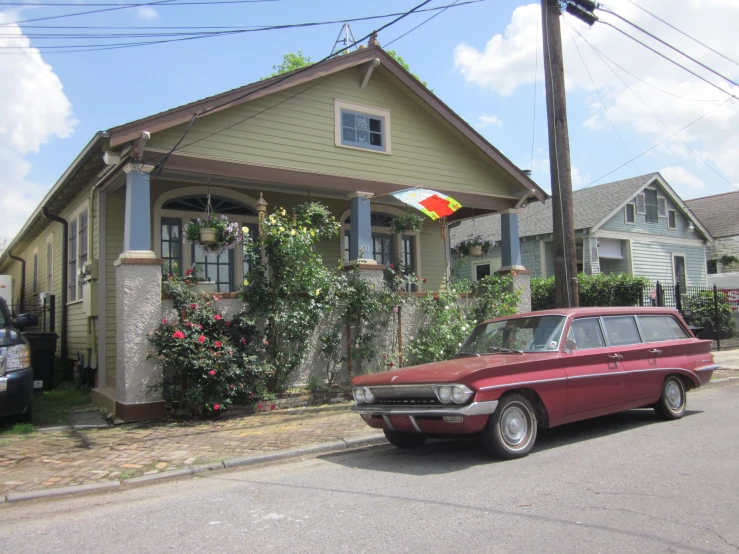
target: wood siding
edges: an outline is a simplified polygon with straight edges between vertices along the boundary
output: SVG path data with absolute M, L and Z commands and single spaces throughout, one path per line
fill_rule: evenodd
M 674 284 L 672 262 L 672 255 L 684 255 L 685 257 L 688 286 L 706 286 L 706 269 L 705 248 L 701 246 L 692 246 L 677 244 L 653 242 L 647 242 L 632 240 L 632 252 L 634 271 L 634 275 L 647 277 L 654 282 L 658 280 L 664 285 Z
M 377 68 L 365 90 L 359 87 L 361 75 L 358 70 L 348 70 L 314 82 L 231 108 L 195 121 L 181 149 L 185 152 L 258 164 L 356 177 L 478 193 L 512 194 L 517 190 L 510 177 L 436 114 L 416 100 L 382 68 Z M 339 147 L 335 143 L 334 99 L 390 110 L 391 124 L 392 154 Z M 148 145 L 155 148 L 171 148 L 185 131 L 183 125 L 154 134 Z M 254 115 L 272 106 L 276 107 L 258 115 Z M 300 95 L 289 98 L 302 90 Z
M 125 189 L 121 188 L 117 192 L 106 195 L 106 258 L 105 262 L 106 266 L 106 304 L 105 308 L 106 328 L 106 359 L 107 387 L 115 388 L 117 338 L 116 325 L 116 270 L 114 263 L 123 251 L 124 218 L 125 198 Z

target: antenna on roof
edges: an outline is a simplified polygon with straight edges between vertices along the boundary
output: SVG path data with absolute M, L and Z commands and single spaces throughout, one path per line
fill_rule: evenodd
M 355 43 L 356 41 L 350 26 L 348 23 L 344 23 L 339 33 L 331 51 L 332 56 L 337 49 L 337 46 L 341 45 L 341 48 L 348 48 L 350 45 Z

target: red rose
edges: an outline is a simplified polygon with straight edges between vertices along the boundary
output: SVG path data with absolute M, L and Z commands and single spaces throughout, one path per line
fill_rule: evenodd
M 214 404 L 213 407 L 214 410 L 220 410 L 220 404 Z
M 222 299 L 218 296 L 213 296 L 213 298 L 215 301 L 219 301 Z
M 188 276 L 193 274 L 193 270 L 191 269 L 187 269 L 189 270 L 186 270 L 185 274 Z
M 230 327 L 232 323 L 230 321 L 226 321 L 225 324 L 228 327 Z
M 200 337 L 199 335 L 198 342 L 201 344 L 205 342 L 206 341 L 206 337 L 202 335 Z
M 192 322 L 187 321 L 186 324 L 187 326 L 191 328 L 193 326 Z
M 202 330 L 203 330 L 203 325 L 198 325 L 199 329 Z
M 184 339 L 185 337 L 184 333 L 182 331 L 178 330 L 172 334 L 172 337 L 176 339 Z
M 219 348 L 223 345 L 222 344 L 220 341 L 216 341 L 215 344 L 216 347 Z
M 262 409 L 262 405 L 260 402 L 257 407 L 259 411 L 260 410 Z
M 388 367 L 393 367 L 394 365 L 394 363 L 392 362 L 388 362 Z
M 221 320 L 222 318 L 223 317 L 219 314 L 216 314 L 212 317 L 214 317 L 214 320 Z
M 197 304 L 193 303 L 190 306 L 190 308 L 194 310 L 195 309 L 197 309 Z
M 165 325 L 168 324 L 168 320 L 165 318 L 163 318 L 161 322 L 161 323 Z
M 271 405 L 271 410 L 275 410 L 276 409 L 276 405 L 274 404 Z
M 437 295 L 438 296 L 434 296 L 433 299 L 437 301 L 439 300 L 439 296 Z
M 427 282 L 427 278 L 423 278 L 422 282 L 425 283 Z
M 242 338 L 240 342 L 242 343 L 240 344 L 246 345 L 247 343 L 246 339 L 244 338 Z
M 211 370 L 209 373 L 209 375 L 213 376 L 216 375 L 216 371 L 215 370 Z
M 394 265 L 393 264 L 389 264 L 390 269 L 394 269 Z

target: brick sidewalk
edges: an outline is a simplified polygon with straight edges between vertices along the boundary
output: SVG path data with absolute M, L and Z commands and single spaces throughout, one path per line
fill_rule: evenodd
M 125 425 L 102 429 L 55 431 L 22 436 L 0 435 L 0 494 L 92 483 L 111 479 L 118 480 L 238 457 L 243 457 L 303 446 L 307 446 L 374 433 L 358 415 L 350 412 L 348 403 L 336 406 L 300 409 L 205 422 Z

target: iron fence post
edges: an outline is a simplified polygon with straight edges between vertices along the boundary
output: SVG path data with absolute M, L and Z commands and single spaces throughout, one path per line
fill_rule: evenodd
M 719 351 L 721 350 L 720 335 L 719 316 L 718 301 L 718 292 L 717 287 L 714 283 L 713 289 L 714 307 L 714 314 L 716 334 L 717 350 Z
M 662 285 L 657 280 L 655 290 L 656 288 L 656 294 L 657 306 L 659 307 L 663 307 L 664 305 L 664 301 Z
M 55 332 L 55 315 L 56 309 L 55 295 L 49 295 L 49 332 Z
M 675 285 L 674 295 L 675 293 L 675 303 L 676 309 L 680 312 L 681 316 L 683 313 L 682 309 L 681 292 L 681 286 L 679 282 Z

